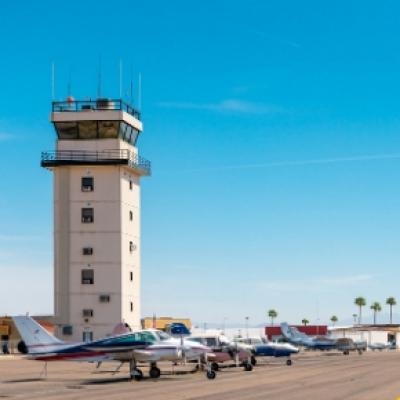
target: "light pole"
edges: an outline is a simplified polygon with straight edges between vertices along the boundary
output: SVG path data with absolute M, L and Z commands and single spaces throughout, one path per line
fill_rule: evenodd
M 355 325 L 357 321 L 357 314 L 355 314 L 351 315 L 353 316 L 354 324 Z
M 247 339 L 249 338 L 249 334 L 248 327 L 249 316 L 247 316 L 245 317 L 246 325 L 245 323 L 246 329 L 246 335 Z

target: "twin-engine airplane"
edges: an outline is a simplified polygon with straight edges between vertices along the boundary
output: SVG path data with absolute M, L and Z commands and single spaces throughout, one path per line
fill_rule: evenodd
M 279 343 L 264 341 L 260 338 L 236 338 L 235 341 L 239 343 L 244 343 L 250 345 L 252 348 L 252 354 L 251 361 L 252 365 L 256 365 L 256 357 L 286 357 L 286 363 L 288 366 L 292 365 L 291 355 L 299 352 L 299 349 L 292 345 L 287 343 Z
M 342 354 L 348 355 L 350 351 L 358 351 L 359 354 L 362 354 L 364 344 L 361 342 L 355 342 L 349 338 L 342 338 L 336 339 L 325 336 L 309 336 L 304 333 L 300 332 L 297 328 L 291 327 L 286 323 L 281 323 L 281 329 L 282 333 L 289 343 L 296 345 L 301 346 L 312 349 L 319 350 L 328 350 L 335 349 L 344 353 Z
M 161 373 L 157 365 L 157 361 L 168 361 L 175 362 L 195 360 L 205 357 L 207 365 L 207 378 L 214 379 L 216 375 L 207 359 L 207 355 L 212 349 L 199 343 L 184 339 L 172 338 L 164 332 L 153 329 L 125 333 L 85 343 L 77 343 L 73 344 L 65 343 L 49 333 L 29 316 L 16 316 L 13 320 L 27 348 L 28 358 L 41 361 L 69 361 L 101 363 L 107 361 L 118 361 L 122 364 L 126 362 L 130 364 L 130 377 L 136 380 L 142 380 L 143 372 L 137 367 L 137 363 L 150 363 L 149 374 L 151 378 L 159 378 Z

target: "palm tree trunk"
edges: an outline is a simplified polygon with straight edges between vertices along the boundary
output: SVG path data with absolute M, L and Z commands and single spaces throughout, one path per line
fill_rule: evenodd
M 390 303 L 390 324 L 392 324 L 392 306 Z
M 362 308 L 360 304 L 359 309 L 359 322 L 358 320 L 359 326 L 361 324 L 362 312 Z
M 374 309 L 374 325 L 376 325 L 376 312 Z

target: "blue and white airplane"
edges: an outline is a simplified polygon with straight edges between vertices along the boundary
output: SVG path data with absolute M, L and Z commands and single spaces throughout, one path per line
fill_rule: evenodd
M 303 346 L 311 349 L 320 350 L 329 350 L 336 349 L 343 352 L 343 354 L 348 355 L 350 350 L 357 350 L 361 354 L 362 352 L 357 343 L 355 343 L 352 339 L 348 338 L 342 338 L 338 339 L 330 338 L 326 336 L 309 336 L 304 333 L 300 332 L 297 328 L 291 327 L 286 323 L 281 323 L 281 330 L 283 335 L 289 343 L 299 346 Z
M 164 332 L 153 329 L 143 330 L 135 332 L 129 332 L 85 343 L 65 343 L 49 333 L 45 329 L 29 316 L 18 316 L 13 318 L 14 323 L 20 335 L 26 346 L 28 358 L 35 360 L 47 362 L 52 361 L 69 361 L 101 363 L 107 361 L 118 361 L 122 364 L 126 362 L 130 364 L 130 377 L 136 380 L 142 379 L 143 373 L 137 366 L 138 362 L 150 363 L 150 369 L 149 374 L 151 378 L 159 378 L 161 373 L 157 365 L 157 361 L 166 361 L 177 362 L 187 360 L 197 360 L 204 356 L 207 360 L 207 355 L 212 349 L 199 343 L 183 339 L 172 338 Z M 215 378 L 215 372 L 207 362 L 207 376 L 210 380 Z
M 291 355 L 299 352 L 298 348 L 290 344 L 286 343 L 282 343 L 268 342 L 264 341 L 260 338 L 235 338 L 234 341 L 240 343 L 244 343 L 251 346 L 252 352 L 251 363 L 256 366 L 256 357 L 287 357 L 286 363 L 288 366 L 292 365 L 292 361 L 290 358 Z

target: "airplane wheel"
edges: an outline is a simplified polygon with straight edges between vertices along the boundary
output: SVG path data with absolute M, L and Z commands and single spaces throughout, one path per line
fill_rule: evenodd
M 254 367 L 257 363 L 257 361 L 255 357 L 253 355 L 251 358 L 251 363 Z
M 286 365 L 289 366 L 293 365 L 292 364 L 292 360 L 291 359 L 287 359 L 286 361 Z
M 253 367 L 251 364 L 247 363 L 244 365 L 244 370 L 247 371 L 252 371 Z
M 131 378 L 137 381 L 138 381 L 142 380 L 143 376 L 143 374 L 141 370 L 137 368 L 135 369 L 131 372 Z
M 213 371 L 217 371 L 219 370 L 219 366 L 218 363 L 214 362 L 211 363 L 211 368 Z
M 216 378 L 216 372 L 214 370 L 211 370 L 207 371 L 206 375 L 208 379 L 212 380 Z
M 160 369 L 157 367 L 151 367 L 149 373 L 150 377 L 154 379 L 158 379 L 160 377 L 161 373 Z

